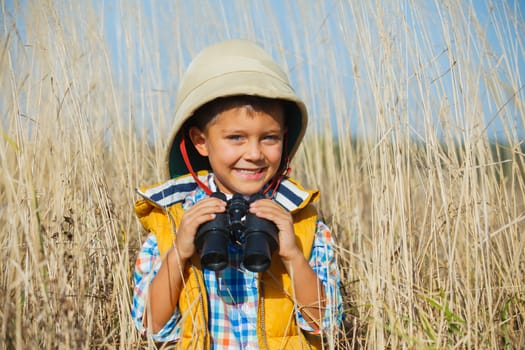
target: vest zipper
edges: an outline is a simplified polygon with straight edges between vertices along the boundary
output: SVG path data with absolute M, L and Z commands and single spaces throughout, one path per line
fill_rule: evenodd
M 265 322 L 265 314 L 264 299 L 265 301 L 264 294 L 264 287 L 262 281 L 262 277 L 260 273 L 259 276 L 259 300 L 260 316 L 261 328 L 262 335 L 266 349 L 270 350 L 269 349 L 269 348 L 266 331 Z

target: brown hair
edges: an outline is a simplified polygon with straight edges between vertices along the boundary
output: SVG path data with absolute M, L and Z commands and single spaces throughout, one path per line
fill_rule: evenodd
M 278 99 L 267 98 L 258 96 L 244 95 L 237 95 L 233 96 L 221 97 L 203 105 L 194 112 L 192 117 L 187 121 L 185 129 L 188 130 L 192 127 L 196 127 L 203 132 L 209 124 L 211 122 L 222 112 L 229 109 L 239 107 L 244 107 L 254 111 L 263 111 L 268 113 L 277 107 L 282 109 L 285 126 L 286 124 L 286 113 L 290 102 Z

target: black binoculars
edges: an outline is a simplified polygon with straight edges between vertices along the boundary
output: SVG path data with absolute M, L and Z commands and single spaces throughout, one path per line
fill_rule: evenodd
M 201 254 L 201 264 L 204 268 L 215 271 L 223 270 L 228 264 L 228 242 L 232 242 L 243 247 L 243 265 L 249 270 L 255 272 L 264 272 L 270 267 L 272 254 L 278 246 L 278 229 L 273 222 L 258 217 L 248 212 L 250 203 L 263 198 L 262 194 L 258 193 L 251 196 L 249 200 L 245 200 L 241 194 L 234 194 L 232 198 L 227 201 L 225 195 L 220 192 L 214 192 L 211 196 L 227 202 L 226 213 L 217 213 L 214 219 L 203 224 L 198 228 L 194 242 L 197 249 Z

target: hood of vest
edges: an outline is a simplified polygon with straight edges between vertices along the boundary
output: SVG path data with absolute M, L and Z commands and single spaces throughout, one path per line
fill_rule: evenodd
M 182 202 L 199 187 L 191 175 L 185 175 L 180 177 L 168 180 L 168 181 L 150 186 L 140 187 L 136 189 L 137 194 L 141 197 L 135 204 L 135 211 L 139 219 L 148 216 L 156 207 L 166 212 L 169 207 Z M 303 188 L 296 180 L 289 178 L 285 178 L 277 189 L 273 199 L 283 207 L 293 214 L 298 212 L 309 204 L 318 200 L 320 193 L 318 190 L 308 190 Z M 210 174 L 204 171 L 196 174 L 202 182 L 206 182 Z

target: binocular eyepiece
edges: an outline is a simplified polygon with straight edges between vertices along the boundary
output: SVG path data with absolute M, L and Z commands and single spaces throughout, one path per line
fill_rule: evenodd
M 227 208 L 225 213 L 217 213 L 214 219 L 203 224 L 198 228 L 194 242 L 197 249 L 201 254 L 201 264 L 204 268 L 216 271 L 224 269 L 228 264 L 228 245 L 230 241 L 243 247 L 243 264 L 249 270 L 255 272 L 262 272 L 267 270 L 271 263 L 271 256 L 278 245 L 278 230 L 273 222 L 258 217 L 248 211 L 250 203 L 263 198 L 262 194 L 258 193 L 253 195 L 247 202 L 241 194 L 235 194 L 228 202 L 222 192 L 214 192 L 211 196 L 227 202 Z

